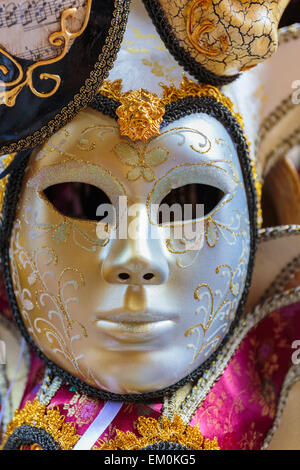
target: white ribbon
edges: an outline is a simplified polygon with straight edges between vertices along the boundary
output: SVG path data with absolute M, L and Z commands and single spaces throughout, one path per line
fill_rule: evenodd
M 10 395 L 12 389 L 17 377 L 21 364 L 24 352 L 25 346 L 25 340 L 26 339 L 22 338 L 21 343 L 19 355 L 16 368 L 15 373 L 10 383 L 10 385 L 8 389 L 2 404 L 0 414 L 0 426 L 4 415 L 5 408 Z
M 74 447 L 73 450 L 90 450 L 94 445 L 98 439 L 103 433 L 111 423 L 118 413 L 122 407 L 123 403 L 117 402 L 106 402 L 104 406 L 97 416 L 93 422 L 88 428 L 84 434 L 79 440 Z

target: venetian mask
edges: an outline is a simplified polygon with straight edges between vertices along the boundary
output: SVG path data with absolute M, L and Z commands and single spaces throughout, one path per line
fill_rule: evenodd
M 24 175 L 9 248 L 11 276 L 21 322 L 30 341 L 48 363 L 57 365 L 71 380 L 75 377 L 96 390 L 128 395 L 161 391 L 199 375 L 202 366 L 212 360 L 226 341 L 239 318 L 248 289 L 254 252 L 255 216 L 256 207 L 246 143 L 230 111 L 216 100 L 205 97 L 182 103 L 169 108 L 158 134 L 143 140 L 121 135 L 119 122 L 91 107 L 81 112 L 72 122 L 57 133 L 43 147 L 32 154 Z M 190 210 L 172 218 L 165 217 L 162 207 L 169 208 L 174 204 L 181 208 L 187 203 Z M 110 206 L 114 207 L 114 218 L 106 217 Z

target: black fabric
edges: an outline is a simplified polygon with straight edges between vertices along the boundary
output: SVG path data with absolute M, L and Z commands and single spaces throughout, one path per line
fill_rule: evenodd
M 38 145 L 70 120 L 87 102 L 91 101 L 112 66 L 116 54 L 119 48 L 116 41 L 110 52 L 110 59 L 103 64 L 102 72 L 97 78 L 94 70 L 95 64 L 103 57 L 103 47 L 108 36 L 113 17 L 118 14 L 118 20 L 114 29 L 122 40 L 130 0 L 118 0 L 122 8 L 115 9 L 116 0 L 94 0 L 92 4 L 92 10 L 87 28 L 83 34 L 77 38 L 67 54 L 63 59 L 55 63 L 38 67 L 33 73 L 33 85 L 40 92 L 46 93 L 53 89 L 55 82 L 50 79 L 40 79 L 41 73 L 48 73 L 60 76 L 62 80 L 60 87 L 54 95 L 48 98 L 41 98 L 33 94 L 29 87 L 25 86 L 18 96 L 14 106 L 9 107 L 4 104 L 0 105 L 0 155 L 32 147 L 25 138 L 34 137 L 36 132 L 42 130 L 40 140 L 33 145 Z M 5 65 L 9 71 L 5 76 L 0 70 L 0 81 L 8 82 L 18 77 L 18 72 L 16 67 L 5 55 L 0 53 L 0 66 Z M 21 65 L 24 72 L 23 82 L 26 76 L 26 70 L 35 62 L 16 58 L 17 62 Z M 58 113 L 62 113 L 62 121 L 58 123 L 53 120 Z M 86 90 L 82 96 L 77 95 L 85 84 Z M 0 87 L 0 93 L 4 91 L 5 87 Z M 76 96 L 72 107 L 70 104 Z M 45 125 L 49 126 L 46 133 Z M 15 88 L 9 86 L 7 90 Z M 18 143 L 18 148 L 14 146 Z
M 181 117 L 196 113 L 204 113 L 214 117 L 223 124 L 229 133 L 236 147 L 242 169 L 246 190 L 250 220 L 250 255 L 245 287 L 234 319 L 227 334 L 218 348 L 205 362 L 183 379 L 164 389 L 140 394 L 116 394 L 100 390 L 85 383 L 61 368 L 47 358 L 44 354 L 35 344 L 32 337 L 28 333 L 21 317 L 14 293 L 11 276 L 9 253 L 9 242 L 10 238 L 24 172 L 26 167 L 26 161 L 23 160 L 19 167 L 13 171 L 9 178 L 5 195 L 3 211 L 3 219 L 0 234 L 1 251 L 6 289 L 14 318 L 24 337 L 36 353 L 55 374 L 61 377 L 64 382 L 76 387 L 80 392 L 103 400 L 129 402 L 152 402 L 163 399 L 164 396 L 170 395 L 187 383 L 200 378 L 222 352 L 223 349 L 239 324 L 250 287 L 258 236 L 257 231 L 257 203 L 255 187 L 253 180 L 247 143 L 240 125 L 227 108 L 213 98 L 209 97 L 188 97 L 166 106 L 166 110 L 162 127 L 175 121 Z M 101 99 L 93 103 L 93 107 L 115 118 L 116 102 L 108 99 Z

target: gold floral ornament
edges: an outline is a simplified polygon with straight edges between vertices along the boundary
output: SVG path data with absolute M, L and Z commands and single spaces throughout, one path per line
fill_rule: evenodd
M 8 439 L 16 429 L 23 425 L 27 425 L 44 430 L 50 435 L 51 435 L 55 442 L 58 443 L 62 450 L 72 450 L 80 437 L 77 433 L 74 425 L 70 423 L 65 422 L 65 417 L 62 415 L 57 407 L 47 408 L 47 406 L 39 402 L 36 398 L 33 402 L 28 401 L 22 410 L 16 410 L 14 417 L 7 427 L 1 449 L 3 449 Z
M 122 82 L 120 79 L 113 82 L 105 81 L 99 91 L 99 93 L 121 103 L 116 112 L 121 135 L 129 137 L 133 141 L 141 140 L 145 142 L 151 138 L 160 135 L 160 126 L 163 120 L 166 105 L 189 96 L 194 97 L 202 97 L 206 96 L 214 98 L 228 108 L 243 128 L 243 123 L 241 115 L 235 112 L 233 104 L 229 98 L 222 94 L 218 88 L 211 85 L 198 84 L 188 79 L 183 73 L 183 78 L 179 88 L 177 88 L 173 85 L 168 86 L 164 84 L 160 84 L 163 90 L 163 97 L 161 98 L 154 94 L 142 89 L 134 91 L 122 92 Z
M 132 167 L 127 175 L 128 180 L 135 181 L 141 177 L 143 177 L 147 182 L 151 182 L 155 180 L 156 176 L 152 168 L 163 163 L 168 159 L 169 153 L 167 149 L 161 147 L 157 147 L 148 151 L 146 146 L 132 143 L 127 143 L 123 142 L 114 146 L 114 151 L 122 163 L 131 167 Z
M 39 77 L 42 81 L 52 79 L 55 83 L 53 89 L 47 93 L 41 93 L 34 87 L 33 80 L 33 72 L 39 67 L 53 64 L 63 59 L 69 51 L 70 41 L 82 35 L 88 24 L 91 11 L 92 0 L 87 0 L 86 11 L 86 15 L 82 26 L 78 32 L 69 32 L 67 25 L 67 21 L 70 16 L 75 18 L 78 10 L 77 8 L 68 8 L 62 12 L 60 22 L 61 30 L 50 34 L 49 39 L 50 45 L 63 49 L 56 58 L 39 61 L 29 66 L 24 77 L 24 72 L 20 64 L 6 51 L 0 47 L 0 53 L 10 60 L 13 65 L 18 69 L 18 77 L 14 80 L 10 82 L 0 81 L 0 87 L 4 87 L 4 90 L 0 92 L 0 106 L 4 104 L 9 107 L 14 107 L 18 96 L 25 86 L 28 86 L 33 94 L 40 98 L 48 98 L 54 95 L 60 87 L 61 81 L 61 76 L 47 73 L 41 73 Z M 10 72 L 5 65 L 1 65 L 0 70 L 4 76 Z
M 132 141 L 140 140 L 145 142 L 152 137 L 160 134 L 160 126 L 163 120 L 163 116 L 165 112 L 164 106 L 162 105 L 161 100 L 158 96 L 143 89 L 138 89 L 138 90 L 125 93 L 122 98 L 122 104 L 118 108 L 116 112 L 119 120 L 120 131 L 122 135 L 127 135 Z
M 241 114 L 237 113 L 231 100 L 220 91 L 220 89 L 214 86 L 205 84 L 200 84 L 188 79 L 183 73 L 183 78 L 178 89 L 174 84 L 168 85 L 161 83 L 163 94 L 162 98 L 145 90 L 140 89 L 135 91 L 122 92 L 122 80 L 119 79 L 112 82 L 108 80 L 104 82 L 99 91 L 101 95 L 105 96 L 121 103 L 116 112 L 120 129 L 120 134 L 129 137 L 133 142 L 140 140 L 145 143 L 152 138 L 160 135 L 160 126 L 163 120 L 166 105 L 188 97 L 211 97 L 227 108 L 236 119 L 240 126 L 244 131 L 244 124 Z M 120 144 L 115 147 L 115 151 L 120 159 L 123 163 L 133 167 L 127 174 L 128 180 L 137 180 L 141 175 L 149 182 L 154 181 L 155 175 L 151 168 L 166 161 L 167 155 L 162 149 L 157 148 L 154 153 L 147 153 L 143 150 L 130 144 Z M 250 161 L 252 173 L 257 195 L 258 222 L 260 226 L 262 222 L 261 197 L 261 184 L 257 172 L 255 160 Z M 246 136 L 245 137 L 249 148 L 250 144 Z
M 94 450 L 140 450 L 148 446 L 161 442 L 169 442 L 178 444 L 187 447 L 191 450 L 220 450 L 216 437 L 212 440 L 203 437 L 198 425 L 194 426 L 186 425 L 180 417 L 175 414 L 172 423 L 166 417 L 162 417 L 161 422 L 154 418 L 142 416 L 138 417 L 137 426 L 138 436 L 131 432 L 116 431 L 116 437 L 108 442 L 98 441 L 99 447 L 94 447 Z

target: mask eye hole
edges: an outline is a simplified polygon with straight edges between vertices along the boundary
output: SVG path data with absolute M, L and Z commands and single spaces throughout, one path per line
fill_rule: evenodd
M 105 216 L 96 216 L 97 208 L 102 204 L 112 204 L 106 193 L 97 187 L 86 183 L 76 182 L 68 182 L 50 186 L 42 191 L 47 200 L 63 215 L 72 218 L 94 221 L 100 222 Z
M 216 187 L 203 184 L 188 184 L 172 190 L 166 195 L 159 205 L 158 214 L 158 224 L 161 225 L 165 223 L 193 220 L 199 219 L 200 217 L 207 216 L 219 203 L 225 195 L 223 191 Z M 177 205 L 176 209 L 173 211 L 171 207 L 175 204 Z

